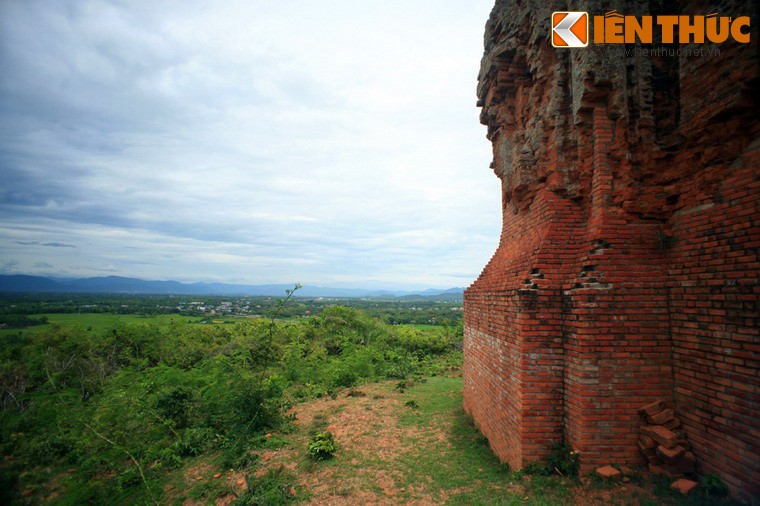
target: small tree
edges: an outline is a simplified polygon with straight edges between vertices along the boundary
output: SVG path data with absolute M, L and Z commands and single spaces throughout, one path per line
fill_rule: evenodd
M 285 298 L 280 300 L 275 310 L 272 314 L 270 321 L 269 332 L 269 344 L 271 344 L 274 338 L 275 322 L 276 318 L 287 303 L 297 290 L 302 288 L 302 285 L 300 283 L 296 283 L 293 289 L 287 289 Z

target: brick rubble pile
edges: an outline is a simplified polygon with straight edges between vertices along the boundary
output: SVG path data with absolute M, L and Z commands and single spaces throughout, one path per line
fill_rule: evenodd
M 696 459 L 694 454 L 691 450 L 685 434 L 680 428 L 681 422 L 672 409 L 668 409 L 663 401 L 659 400 L 644 406 L 639 410 L 642 420 L 638 445 L 641 451 L 647 460 L 649 471 L 653 474 L 675 478 L 696 474 Z

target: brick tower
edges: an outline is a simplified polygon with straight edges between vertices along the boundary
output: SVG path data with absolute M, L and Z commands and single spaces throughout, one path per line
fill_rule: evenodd
M 552 48 L 549 23 L 553 11 L 571 10 L 566 3 L 498 0 L 487 23 L 478 90 L 481 118 L 493 147 L 493 170 L 501 181 L 503 225 L 499 247 L 479 277 L 465 292 L 464 405 L 501 459 L 514 468 L 547 456 L 553 444 L 564 440 L 581 453 L 582 471 L 610 463 L 633 465 L 643 462 L 637 443 L 641 423 L 637 408 L 660 399 L 675 410 L 704 472 L 717 472 L 739 498 L 760 497 L 760 340 L 757 322 L 760 262 L 760 123 L 757 26 L 751 26 L 751 43 L 618 45 L 591 44 L 585 49 Z M 621 1 L 614 5 L 624 15 L 708 14 L 705 2 Z M 721 16 L 758 16 L 756 2 L 724 1 L 717 6 Z M 581 3 L 590 16 L 604 16 L 610 2 L 591 0 Z

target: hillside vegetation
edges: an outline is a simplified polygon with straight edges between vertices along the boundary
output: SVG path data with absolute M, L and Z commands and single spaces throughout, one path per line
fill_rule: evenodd
M 425 375 L 435 375 L 461 363 L 461 326 L 421 328 L 390 326 L 359 311 L 342 307 L 328 307 L 317 317 L 281 322 L 270 319 L 248 319 L 225 325 L 202 325 L 163 319 L 161 324 L 119 323 L 98 332 L 83 327 L 52 325 L 40 331 L 5 335 L 0 350 L 0 384 L 2 391 L 0 418 L 0 444 L 4 456 L 0 494 L 2 503 L 111 504 L 165 503 L 167 479 L 202 456 L 212 456 L 218 467 L 235 470 L 246 482 L 259 466 L 260 452 L 278 441 L 266 435 L 293 431 L 293 417 L 287 414 L 293 404 L 306 399 L 336 396 L 339 389 L 388 378 L 399 380 Z M 243 502 L 251 490 L 236 499 Z
M 683 498 L 670 491 L 668 481 L 647 482 L 637 473 L 626 483 L 608 483 L 586 477 L 572 477 L 577 461 L 559 445 L 548 462 L 531 465 L 527 472 L 513 472 L 500 463 L 462 410 L 462 326 L 392 326 L 355 308 L 323 307 L 318 315 L 278 322 L 276 308 L 267 319 L 235 319 L 234 323 L 202 324 L 199 319 L 168 315 L 153 317 L 64 314 L 62 320 L 52 313 L 50 324 L 3 335 L 0 347 L 0 449 L 0 504 L 81 504 L 272 505 L 289 503 L 330 504 L 643 504 L 730 504 L 729 500 L 701 493 Z

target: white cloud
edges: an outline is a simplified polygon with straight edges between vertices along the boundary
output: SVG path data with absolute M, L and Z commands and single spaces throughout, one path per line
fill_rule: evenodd
M 497 245 L 500 221 L 499 185 L 489 169 L 490 151 L 474 103 L 483 29 L 492 1 L 349 2 L 305 0 L 286 2 L 111 2 L 90 0 L 71 4 L 15 0 L 0 4 L 0 65 L 10 70 L 0 77 L 0 211 L 5 226 L 0 229 L 0 255 L 15 272 L 93 275 L 106 271 L 151 279 L 210 280 L 255 283 L 297 280 L 325 285 L 376 282 L 447 286 L 474 279 Z M 50 242 L 75 245 L 77 249 L 41 247 Z

